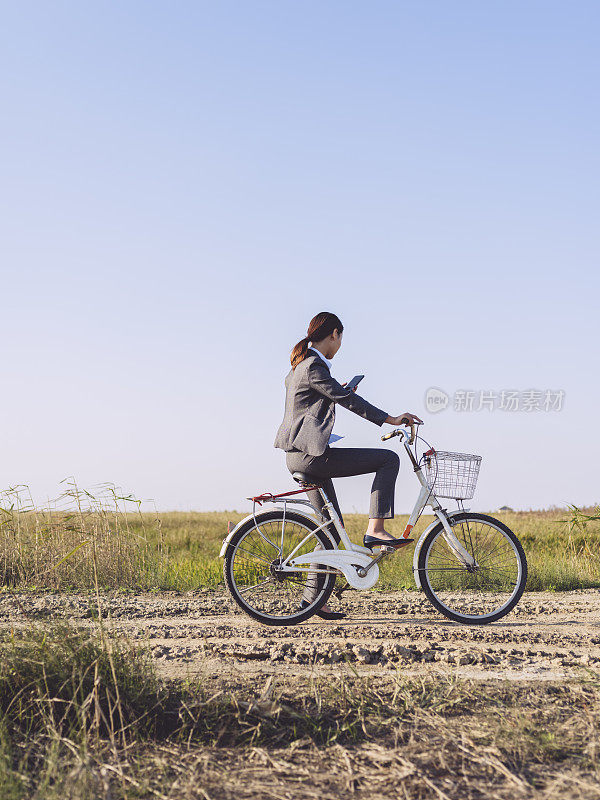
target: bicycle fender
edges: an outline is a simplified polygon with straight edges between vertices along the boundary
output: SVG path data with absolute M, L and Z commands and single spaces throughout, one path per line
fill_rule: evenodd
M 289 566 L 308 566 L 312 564 L 326 565 L 339 570 L 343 574 L 350 586 L 356 589 L 370 589 L 376 584 L 379 578 L 379 568 L 376 563 L 370 568 L 365 577 L 359 577 L 355 566 L 366 567 L 372 563 L 372 557 L 362 553 L 337 549 L 335 550 L 324 550 L 314 551 L 294 558 L 289 561 Z
M 250 514 L 245 517 L 228 533 L 223 542 L 219 555 L 220 559 L 225 557 L 228 545 L 235 533 L 244 525 L 250 521 L 259 521 L 262 515 L 269 513 L 274 509 L 271 508 L 266 508 L 254 514 Z M 318 524 L 319 520 L 310 513 L 300 512 L 294 509 L 294 513 L 298 514 Z M 325 529 L 325 532 L 334 545 L 335 543 L 329 534 Z
M 273 509 L 264 509 L 254 514 L 250 514 L 243 518 L 227 535 L 223 542 L 219 555 L 222 559 L 225 556 L 228 545 L 235 533 L 244 525 L 250 521 L 260 520 L 260 517 Z
M 249 514 L 238 523 L 234 528 L 229 531 L 227 535 L 223 541 L 222 547 L 218 556 L 222 558 L 224 557 L 229 543 L 233 536 L 239 529 L 241 527 L 250 520 L 253 519 L 253 515 Z

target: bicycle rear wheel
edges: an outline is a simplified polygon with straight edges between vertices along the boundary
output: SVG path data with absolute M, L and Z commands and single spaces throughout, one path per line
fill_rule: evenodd
M 498 620 L 512 610 L 519 600 L 524 590 L 527 577 L 527 565 L 524 551 L 515 534 L 503 523 L 486 515 L 463 512 L 452 515 L 450 524 L 454 534 L 463 546 L 475 559 L 475 567 L 465 567 L 447 543 L 441 522 L 429 533 L 420 550 L 418 560 L 418 569 L 421 586 L 433 606 L 447 617 L 455 621 L 470 624 L 485 624 Z
M 293 625 L 308 619 L 326 603 L 334 587 L 337 571 L 318 565 L 309 571 L 301 569 L 284 573 L 280 568 L 281 563 L 293 550 L 296 557 L 319 549 L 333 549 L 333 545 L 324 530 L 315 530 L 318 526 L 310 518 L 293 511 L 286 511 L 284 519 L 283 510 L 274 510 L 250 520 L 237 532 L 229 543 L 224 562 L 224 575 L 226 583 L 236 603 L 253 618 L 266 625 Z M 310 596 L 309 605 L 305 608 L 300 607 L 305 594 Z

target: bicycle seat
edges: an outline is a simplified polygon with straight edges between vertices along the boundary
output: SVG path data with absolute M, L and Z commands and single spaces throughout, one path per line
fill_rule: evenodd
M 303 484 L 308 484 L 316 486 L 321 486 L 323 485 L 321 480 L 315 477 L 303 472 L 296 471 L 292 474 L 292 478 L 297 482 Z

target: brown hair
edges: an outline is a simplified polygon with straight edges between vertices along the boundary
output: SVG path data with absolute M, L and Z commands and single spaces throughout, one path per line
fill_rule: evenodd
M 308 346 L 310 342 L 318 342 L 332 334 L 333 330 L 337 329 L 341 335 L 343 331 L 343 325 L 337 316 L 330 312 L 321 312 L 313 317 L 309 324 L 306 337 L 298 342 L 292 350 L 290 359 L 292 367 L 294 368 L 307 357 Z

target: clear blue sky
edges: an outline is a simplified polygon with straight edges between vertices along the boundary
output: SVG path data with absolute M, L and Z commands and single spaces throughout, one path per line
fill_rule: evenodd
M 317 311 L 334 310 L 345 324 L 344 345 L 334 360 L 333 373 L 340 381 L 364 372 L 361 395 L 393 414 L 409 410 L 426 418 L 425 437 L 440 448 L 482 453 L 484 460 L 474 507 L 534 507 L 600 501 L 598 481 L 599 199 L 599 6 L 596 2 L 501 1 L 409 2 L 144 2 L 22 2 L 3 5 L 0 37 L 1 91 L 2 372 L 1 485 L 29 484 L 37 500 L 57 494 L 61 478 L 73 474 L 84 487 L 109 480 L 164 509 L 244 509 L 247 494 L 295 488 L 273 439 L 282 416 L 289 352 Z M 425 412 L 424 393 L 429 386 L 458 390 L 565 390 L 562 412 Z M 380 446 L 381 429 L 339 408 L 335 431 L 346 435 L 340 446 Z M 367 511 L 370 477 L 337 481 L 343 511 Z M 415 479 L 404 462 L 396 494 L 398 511 L 413 505 Z

